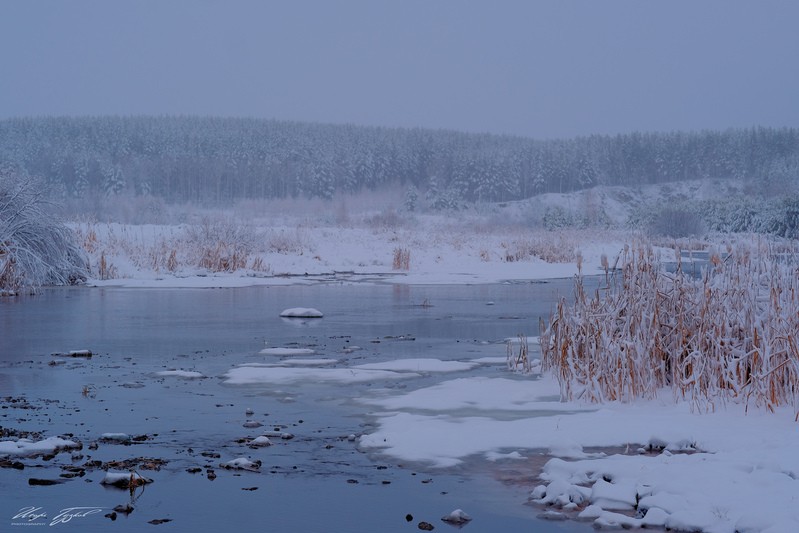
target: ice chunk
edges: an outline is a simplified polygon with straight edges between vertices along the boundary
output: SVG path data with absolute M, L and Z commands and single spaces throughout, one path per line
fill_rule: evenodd
M 119 442 L 128 442 L 132 439 L 128 434 L 124 433 L 103 433 L 99 438 L 104 441 Z

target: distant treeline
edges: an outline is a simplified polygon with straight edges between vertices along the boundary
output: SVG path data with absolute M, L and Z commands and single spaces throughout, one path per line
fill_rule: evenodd
M 423 129 L 397 129 L 236 118 L 184 117 L 49 117 L 0 120 L 0 171 L 45 179 L 56 196 L 73 197 L 122 194 L 153 195 L 171 202 L 226 203 L 245 198 L 330 197 L 337 193 L 400 186 L 425 195 L 433 206 L 445 207 L 456 201 L 502 201 L 520 199 L 547 192 L 567 192 L 596 185 L 634 186 L 700 178 L 739 178 L 752 185 L 752 190 L 778 192 L 795 183 L 799 172 L 799 129 L 752 128 L 717 131 L 599 135 L 563 140 L 536 140 L 519 137 Z

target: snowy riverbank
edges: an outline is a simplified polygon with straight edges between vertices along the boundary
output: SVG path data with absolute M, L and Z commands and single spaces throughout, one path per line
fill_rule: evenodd
M 535 280 L 570 277 L 577 273 L 579 260 L 585 273 L 599 272 L 601 256 L 615 257 L 632 235 L 624 232 L 575 231 L 554 233 L 543 230 L 532 231 L 516 227 L 475 229 L 475 219 L 462 222 L 439 216 L 418 216 L 411 222 L 391 227 L 369 224 L 319 225 L 293 221 L 262 221 L 246 226 L 232 220 L 217 219 L 199 235 L 196 227 L 184 225 L 126 225 L 115 223 L 82 223 L 73 225 L 89 257 L 91 268 L 90 285 L 102 286 L 149 287 L 224 287 L 310 283 L 318 281 L 376 278 L 402 284 L 455 284 L 492 283 L 508 280 Z

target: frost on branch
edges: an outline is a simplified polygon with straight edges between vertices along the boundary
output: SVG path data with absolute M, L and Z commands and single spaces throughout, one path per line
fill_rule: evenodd
M 43 188 L 30 178 L 21 178 L 14 174 L 0 172 L 0 293 L 14 293 L 23 288 L 33 288 L 41 286 L 70 284 L 85 279 L 86 261 L 76 243 L 72 232 L 48 211 Z

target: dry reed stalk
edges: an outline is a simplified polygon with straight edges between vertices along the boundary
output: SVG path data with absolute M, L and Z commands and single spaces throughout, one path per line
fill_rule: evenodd
M 526 373 L 530 373 L 532 369 L 532 364 L 529 358 L 529 353 L 527 337 L 520 334 L 518 336 L 518 352 L 516 349 L 514 340 L 509 340 L 507 343 L 507 362 L 509 370 L 520 371 Z
M 799 417 L 799 354 L 796 340 L 799 335 L 799 264 L 794 254 L 777 253 L 769 246 L 758 242 L 754 247 L 730 246 L 725 256 L 713 254 L 701 278 L 695 279 L 684 272 L 679 256 L 675 273 L 664 272 L 650 247 L 639 244 L 623 250 L 619 257 L 620 270 L 606 275 L 607 286 L 588 296 L 581 277 L 576 277 L 574 305 L 568 307 L 562 298 L 548 324 L 542 324 L 542 367 L 558 376 L 564 398 L 578 398 L 596 402 L 654 397 L 660 389 L 670 388 L 675 397 L 689 400 L 699 410 L 713 410 L 718 402 L 741 401 L 772 409 L 791 404 Z
M 393 258 L 393 266 L 392 264 L 394 270 L 406 270 L 406 271 L 410 269 L 410 250 L 406 248 L 399 247 L 394 249 Z

